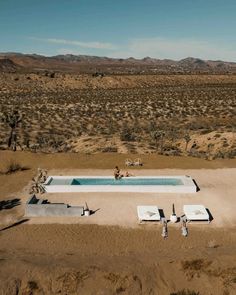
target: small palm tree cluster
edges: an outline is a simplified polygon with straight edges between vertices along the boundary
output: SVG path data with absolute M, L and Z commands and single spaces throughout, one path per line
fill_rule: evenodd
M 47 170 L 46 170 L 39 168 L 38 167 L 38 172 L 36 176 L 37 177 L 32 178 L 32 180 L 30 190 L 30 194 L 34 193 L 38 193 L 42 194 L 46 192 L 45 191 L 44 185 L 43 185 L 47 178 Z

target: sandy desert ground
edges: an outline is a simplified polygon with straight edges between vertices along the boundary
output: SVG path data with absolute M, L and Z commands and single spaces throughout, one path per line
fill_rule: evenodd
M 235 231 L 228 229 L 208 229 L 204 228 L 191 230 L 189 237 L 185 239 L 173 227 L 169 231 L 169 237 L 166 241 L 161 238 L 159 230 L 154 226 L 150 228 L 129 229 L 125 228 L 90 225 L 21 225 L 1 230 L 0 243 L 1 262 L 0 271 L 1 281 L 0 294 L 82 294 L 86 295 L 99 294 L 164 294 L 215 294 L 219 295 L 226 294 L 235 294 L 236 270 Z M 184 289 L 197 292 L 195 293 L 176 293 Z
M 16 153 L 0 151 L 1 159 L 0 170 L 4 171 L 5 166 L 12 158 L 29 169 L 6 175 L 0 174 L 1 200 L 15 200 L 9 208 L 0 210 L 1 221 L 0 238 L 0 294 L 38 294 L 80 294 L 84 295 L 103 294 L 152 294 L 171 295 L 169 294 L 234 295 L 236 284 L 236 270 L 235 199 L 235 184 L 236 164 L 234 160 L 224 160 L 206 161 L 201 159 L 178 157 L 167 157 L 152 155 L 141 156 L 145 166 L 133 171 L 138 175 L 147 174 L 190 174 L 197 182 L 201 190 L 192 196 L 158 196 L 137 194 L 131 198 L 127 194 L 90 196 L 89 204 L 96 209 L 100 205 L 101 209 L 87 219 L 68 221 L 75 224 L 60 224 L 53 220 L 48 220 L 48 224 L 39 224 L 43 221 L 24 218 L 24 203 L 27 198 L 27 186 L 31 178 L 36 172 L 37 167 L 48 168 L 51 173 L 71 174 L 78 173 L 108 174 L 116 163 L 123 169 L 126 155 L 112 154 L 83 155 L 79 154 L 48 154 Z M 167 216 L 170 214 L 171 204 L 175 200 L 176 210 L 180 215 L 182 204 L 188 201 L 202 203 L 208 206 L 214 218 L 211 224 L 189 225 L 189 235 L 186 239 L 181 236 L 179 224 L 169 226 L 169 237 L 165 241 L 161 236 L 161 226 L 157 224 L 146 224 L 138 225 L 136 217 L 136 205 L 141 203 L 157 204 L 157 200 Z M 80 195 L 79 202 L 88 201 L 88 195 Z M 70 198 L 72 203 L 79 200 L 73 193 Z M 66 197 L 51 195 L 52 200 Z M 124 210 L 124 215 L 116 213 Z

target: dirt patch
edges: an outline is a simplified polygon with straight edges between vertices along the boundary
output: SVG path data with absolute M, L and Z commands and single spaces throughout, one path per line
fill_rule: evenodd
M 0 233 L 1 242 L 0 247 L 1 260 L 0 262 L 1 294 L 32 294 L 82 294 L 86 295 L 99 294 L 159 294 L 168 295 L 186 288 L 204 295 L 213 294 L 221 295 L 225 293 L 234 295 L 235 283 L 235 236 L 232 230 L 193 230 L 191 236 L 185 239 L 174 229 L 170 229 L 169 239 L 164 241 L 161 237 L 161 229 L 156 229 L 154 226 L 148 229 L 126 229 L 115 227 L 103 227 L 92 225 L 19 225 Z M 216 249 L 207 247 L 208 241 L 214 238 L 221 246 Z M 192 277 L 186 274 L 192 271 Z

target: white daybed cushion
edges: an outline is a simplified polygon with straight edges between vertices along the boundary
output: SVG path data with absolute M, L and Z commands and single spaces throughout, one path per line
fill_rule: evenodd
M 137 206 L 138 217 L 140 221 L 143 220 L 152 221 L 156 220 L 159 221 L 160 219 L 160 215 L 159 210 L 157 206 Z
M 206 209 L 203 205 L 184 205 L 183 208 L 184 213 L 186 216 L 188 220 L 209 220 L 209 215 Z

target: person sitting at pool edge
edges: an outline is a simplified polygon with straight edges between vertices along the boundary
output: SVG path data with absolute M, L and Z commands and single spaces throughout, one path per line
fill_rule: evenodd
M 114 170 L 114 175 L 115 179 L 121 179 L 123 177 L 130 177 L 135 175 L 132 174 L 127 171 L 123 174 L 121 172 L 118 166 L 116 166 Z
M 124 176 L 120 174 L 120 170 L 118 166 L 115 166 L 114 173 L 114 174 L 115 179 L 119 179 Z

